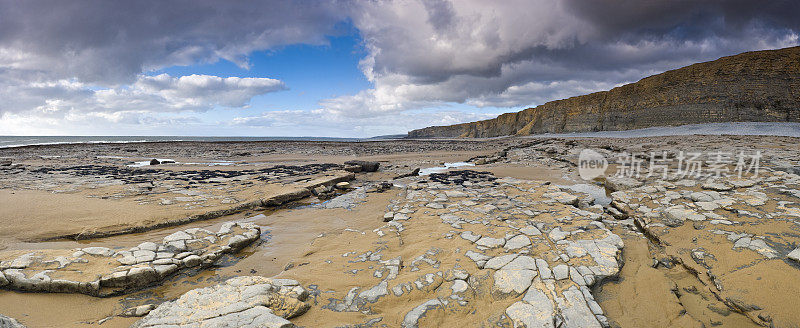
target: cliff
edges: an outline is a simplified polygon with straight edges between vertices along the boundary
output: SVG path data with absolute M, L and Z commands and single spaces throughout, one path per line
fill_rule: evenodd
M 749 52 L 696 64 L 644 78 L 639 81 L 606 91 L 554 101 L 518 112 L 503 114 L 494 119 L 448 126 L 437 126 L 410 131 L 409 138 L 445 137 L 494 137 L 498 136 L 636 129 L 659 126 L 722 122 L 800 122 L 800 46 L 776 50 Z

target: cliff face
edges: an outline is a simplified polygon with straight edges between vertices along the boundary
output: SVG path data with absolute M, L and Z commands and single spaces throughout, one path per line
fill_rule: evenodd
M 635 83 L 629 84 L 606 91 L 551 102 L 515 113 L 503 114 L 494 119 L 448 126 L 429 127 L 409 132 L 409 137 L 421 138 L 432 137 L 485 137 L 613 130 L 625 130 L 659 126 L 722 122 L 800 122 L 800 46 L 776 50 L 750 52 L 692 65 L 645 78 Z

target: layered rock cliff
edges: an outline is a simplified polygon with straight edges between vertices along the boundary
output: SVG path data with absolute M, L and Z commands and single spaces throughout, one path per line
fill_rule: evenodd
M 494 119 L 448 126 L 429 127 L 409 132 L 409 137 L 416 138 L 439 137 L 486 137 L 613 130 L 625 130 L 660 126 L 724 122 L 800 122 L 800 46 L 776 50 L 749 52 L 693 65 L 651 76 L 636 82 L 605 91 L 550 102 L 518 112 L 503 114 Z

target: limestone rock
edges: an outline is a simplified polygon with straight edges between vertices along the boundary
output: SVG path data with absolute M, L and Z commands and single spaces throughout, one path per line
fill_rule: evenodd
M 16 320 L 12 318 L 0 314 L 0 328 L 25 328 L 25 326 L 21 324 Z
M 376 162 L 356 160 L 352 160 L 354 161 L 346 161 L 344 164 L 347 166 L 354 167 L 360 167 L 360 171 L 363 172 L 375 172 L 379 169 L 380 163 Z
M 460 234 L 461 238 L 462 238 L 469 241 L 474 243 L 474 242 L 478 241 L 481 237 L 481 235 L 476 234 L 470 231 L 465 231 Z
M 555 266 L 552 271 L 554 276 L 556 280 L 560 280 L 567 279 L 569 276 L 569 268 L 567 265 L 561 264 L 556 266 Z
M 791 252 L 787 255 L 788 258 L 797 262 L 800 262 L 800 248 L 797 248 Z M 2 283 L 0 280 L 0 285 L 2 285 Z
M 479 268 L 483 268 L 484 266 L 491 257 L 488 256 L 480 253 L 469 250 L 464 254 L 469 258 L 474 261 Z
M 729 184 L 722 182 L 710 181 L 706 181 L 701 187 L 704 189 L 716 191 L 728 191 L 733 189 L 733 186 Z
M 22 255 L 13 260 L 0 262 L 5 269 L 0 274 L 0 286 L 16 290 L 39 292 L 52 292 L 81 293 L 96 296 L 103 296 L 133 288 L 143 287 L 162 280 L 181 269 L 203 265 L 210 265 L 224 254 L 236 251 L 260 238 L 260 228 L 250 223 L 227 222 L 223 225 L 217 234 L 203 229 L 188 229 L 174 233 L 164 238 L 161 244 L 146 242 L 128 250 L 117 251 L 104 247 L 88 247 L 71 251 L 72 256 L 55 256 L 52 250 L 42 250 Z M 70 279 L 58 279 L 62 272 L 69 273 Z M 191 252 L 176 252 L 191 249 Z M 90 269 L 84 269 L 88 262 Z
M 402 323 L 402 328 L 417 328 L 420 320 L 428 311 L 445 306 L 443 302 L 438 299 L 432 299 L 425 302 L 414 308 L 406 314 Z
M 506 243 L 505 239 L 488 237 L 484 236 L 476 242 L 476 246 L 477 245 L 489 248 L 494 248 L 501 247 Z
M 527 226 L 519 230 L 524 234 L 530 236 L 534 236 L 541 235 L 541 234 L 540 230 L 533 226 Z
M 502 294 L 514 294 L 518 295 L 524 293 L 530 285 L 532 281 L 537 275 L 537 271 L 524 269 L 522 270 L 510 270 L 502 269 L 494 272 L 494 290 Z
M 551 313 L 550 318 L 548 318 L 540 314 L 543 310 L 534 305 L 522 301 L 518 301 L 510 306 L 505 310 L 506 315 L 512 320 L 514 327 L 535 328 L 550 328 L 554 327 Z M 547 299 L 548 305 L 549 303 L 549 299 Z
M 496 270 L 501 268 L 509 263 L 513 260 L 519 255 L 515 254 L 509 254 L 507 255 L 503 255 L 492 258 L 485 263 L 484 268 L 489 269 L 494 269 Z
M 796 81 L 800 78 L 800 73 L 790 68 L 800 53 L 800 48 L 792 48 L 744 53 L 661 73 L 611 90 L 550 102 L 518 112 L 503 114 L 493 119 L 447 126 L 437 126 L 409 131 L 408 136 L 412 138 L 447 137 L 494 137 L 510 135 L 528 135 L 546 133 L 558 133 L 624 130 L 663 126 L 720 122 L 765 122 L 781 120 L 798 122 L 799 116 L 774 117 L 775 112 L 790 112 L 800 107 L 800 101 L 796 96 L 798 89 Z M 738 110 L 729 110 L 734 105 Z
M 692 210 L 680 205 L 676 205 L 665 209 L 662 212 L 663 217 L 666 225 L 673 227 L 677 227 L 682 225 L 684 221 L 688 219 L 694 221 L 701 221 L 705 220 L 705 216 L 699 214 Z
M 133 328 L 182 326 L 187 327 L 293 327 L 288 319 L 301 315 L 311 306 L 305 302 L 308 293 L 294 281 L 286 281 L 255 276 L 234 277 L 219 285 L 189 291 L 176 300 L 163 303 L 132 326 Z
M 557 304 L 562 316 L 566 327 L 599 328 L 603 327 L 601 325 L 588 305 L 584 295 L 577 287 L 573 286 L 563 291 L 564 298 L 556 298 Z
M 552 199 L 560 203 L 568 205 L 577 205 L 579 200 L 577 196 L 564 192 L 555 192 L 551 193 L 546 193 L 541 196 Z
M 606 186 L 613 190 L 618 191 L 630 189 L 642 186 L 643 182 L 633 178 L 627 177 L 610 177 L 605 182 Z
M 153 304 L 147 304 L 139 306 L 131 308 L 130 308 L 124 311 L 120 316 L 127 317 L 142 317 L 146 315 L 154 309 L 157 307 Z
M 531 245 L 531 241 L 530 240 L 527 236 L 523 235 L 518 235 L 510 239 L 505 243 L 504 248 L 510 250 L 514 250 L 525 247 Z

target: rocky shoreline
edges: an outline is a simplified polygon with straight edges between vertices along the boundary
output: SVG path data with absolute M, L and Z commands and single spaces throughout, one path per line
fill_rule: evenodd
M 184 269 L 208 267 L 224 254 L 234 253 L 260 238 L 260 228 L 254 225 L 228 222 L 216 233 L 203 229 L 189 229 L 174 233 L 164 238 L 162 243 L 145 242 L 127 250 L 116 251 L 105 247 L 90 247 L 63 251 L 57 250 L 26 253 L 14 259 L 0 262 L 0 287 L 16 290 L 34 292 L 47 292 L 80 293 L 101 297 L 123 293 L 127 290 L 138 289 L 160 281 Z
M 446 126 L 435 126 L 410 131 L 409 136 L 414 138 L 459 137 L 479 137 L 520 136 L 555 133 L 613 131 L 693 124 L 731 122 L 800 122 L 800 104 L 796 95 L 800 87 L 800 76 L 796 69 L 796 62 L 800 55 L 800 46 L 774 50 L 752 51 L 707 62 L 699 63 L 647 77 L 635 82 L 604 91 L 553 101 L 515 113 L 506 113 L 492 119 Z
M 316 143 L 313 154 L 289 142 L 279 155 L 248 160 L 224 168 L 187 166 L 198 159 L 176 157 L 178 162 L 127 171 L 122 160 L 77 169 L 75 162 L 86 157 L 68 158 L 58 163 L 29 154 L 3 170 L 5 198 L 45 189 L 53 199 L 71 196 L 145 210 L 175 209 L 168 220 L 146 221 L 141 231 L 103 221 L 90 221 L 109 225 L 103 235 L 83 234 L 97 245 L 82 245 L 66 240 L 35 241 L 6 239 L 7 250 L 0 250 L 0 310 L 2 325 L 35 327 L 51 325 L 40 313 L 14 305 L 19 300 L 42 302 L 70 297 L 93 304 L 95 311 L 65 313 L 61 326 L 101 325 L 110 327 L 227 326 L 306 327 L 405 327 L 466 326 L 538 327 L 793 326 L 800 321 L 791 304 L 799 295 L 793 290 L 800 265 L 800 161 L 795 137 L 682 136 L 638 139 L 516 138 L 479 141 L 426 141 L 391 142 L 410 152 L 372 155 L 387 144 L 352 144 L 353 156 L 339 156 L 344 149 L 339 143 Z M 663 175 L 655 170 L 673 169 L 648 162 L 649 153 L 687 151 L 732 153 L 760 150 L 762 169 L 758 175 L 696 179 Z M 607 177 L 585 182 L 578 177 L 579 154 L 589 148 L 608 159 Z M 622 177 L 612 172 L 624 169 L 624 154 L 640 159 L 641 174 Z M 472 167 L 419 176 L 419 168 L 444 167 L 444 163 L 468 162 Z M 181 221 L 192 210 L 210 212 L 241 208 L 202 220 Z M 176 187 L 190 185 L 179 177 L 190 177 L 192 195 L 173 193 Z M 141 188 L 135 174 L 147 175 L 153 189 Z M 65 213 L 60 220 L 80 222 L 80 214 Z M 235 196 L 237 203 L 202 204 Z M 173 145 L 186 155 L 190 145 Z M 86 153 L 104 150 L 107 145 L 97 145 Z M 68 156 L 73 149 L 67 145 L 59 156 Z M 734 171 L 735 161 L 719 167 Z M 478 144 L 477 151 L 462 150 Z M 164 198 L 179 204 L 162 204 Z M 192 202 L 175 201 L 190 196 Z

